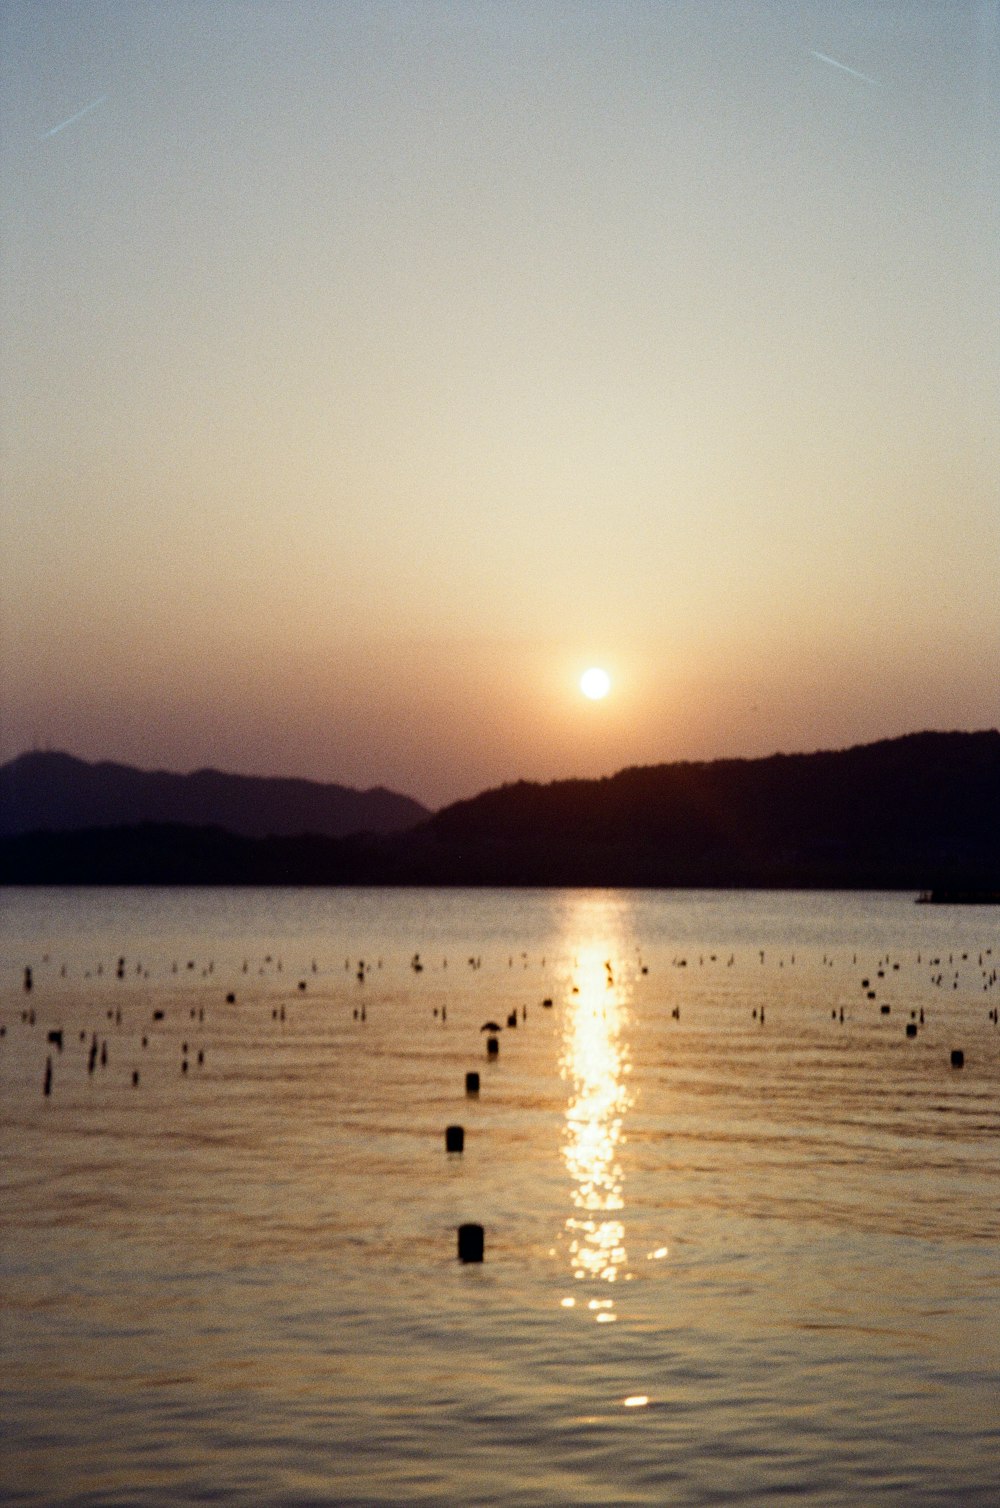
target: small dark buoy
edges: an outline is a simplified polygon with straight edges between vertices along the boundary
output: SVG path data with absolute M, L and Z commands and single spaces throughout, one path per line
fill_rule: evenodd
M 446 1142 L 446 1151 L 459 1153 L 464 1150 L 464 1128 L 459 1125 L 451 1125 L 446 1128 L 445 1138 Z
M 161 1008 L 153 1011 L 152 1019 L 155 1021 L 163 1021 L 165 1013 Z
M 498 1038 L 494 1036 L 487 1037 L 487 1055 L 493 1057 L 498 1056 L 499 1052 L 499 1042 Z
M 907 1038 L 914 1038 L 917 1036 L 918 1028 L 916 1023 L 911 1021 L 906 1024 L 906 1034 Z
M 51 1057 L 47 1057 L 46 1062 L 46 1068 L 44 1082 L 44 1095 L 48 1097 L 51 1093 L 52 1079 L 52 1061 Z
M 236 999 L 235 993 L 231 992 L 226 994 L 226 1004 L 234 1004 Z
M 553 1001 L 551 997 L 545 997 L 542 1002 L 542 1006 L 545 1008 L 552 1008 L 553 1004 Z
M 480 1076 L 478 1072 L 470 1071 L 465 1074 L 465 1089 L 467 1095 L 478 1095 L 480 1088 Z
M 137 1087 L 140 1079 L 139 1069 L 134 1069 L 132 1075 L 132 1083 L 133 1087 Z
M 300 980 L 298 983 L 298 987 L 299 991 L 305 991 L 307 986 L 305 980 Z
M 507 1015 L 507 1026 L 510 1028 L 516 1028 L 518 1021 L 517 1013 L 516 1009 Z
M 48 1043 L 57 1047 L 60 1052 L 63 1050 L 63 1033 L 62 1029 L 53 1029 L 48 1032 L 47 1037 Z
M 882 1015 L 886 1015 L 890 1014 L 891 1007 L 887 1004 L 883 1004 L 880 1008 L 880 1012 Z
M 26 966 L 24 970 L 24 980 L 23 987 L 26 992 L 31 992 L 33 985 L 32 970 L 30 966 Z
M 482 1263 L 484 1254 L 484 1230 L 481 1225 L 469 1223 L 461 1225 L 458 1229 L 458 1256 L 460 1261 L 467 1263 Z
M 964 1065 L 964 1052 L 960 1048 L 951 1050 L 950 1060 L 952 1068 L 962 1068 Z

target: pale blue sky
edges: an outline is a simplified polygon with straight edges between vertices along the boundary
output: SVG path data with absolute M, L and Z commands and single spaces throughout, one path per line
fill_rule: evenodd
M 997 5 L 982 3 L 613 3 L 224 3 L 8 3 L 2 9 L 3 358 L 3 758 L 33 743 L 178 769 L 202 765 L 397 786 L 435 804 L 508 778 L 608 773 L 625 764 L 837 746 L 926 727 L 984 727 L 1000 722 L 1000 151 Z M 586 703 L 575 685 L 587 663 L 606 664 L 616 685 L 605 703 Z

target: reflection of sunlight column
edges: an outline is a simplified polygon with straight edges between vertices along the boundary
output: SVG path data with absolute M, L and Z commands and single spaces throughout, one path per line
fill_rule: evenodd
M 631 1101 L 625 1081 L 630 1070 L 627 1047 L 621 1038 L 626 1016 L 625 985 L 616 978 L 616 966 L 605 941 L 578 945 L 573 980 L 576 991 L 567 1004 L 561 1070 L 572 1087 L 567 1107 L 563 1155 L 573 1181 L 571 1194 L 576 1213 L 566 1220 L 571 1262 L 576 1280 L 609 1283 L 624 1275 L 627 1261 L 623 1222 L 618 1213 L 624 1209 L 622 1170 L 618 1158 L 624 1115 Z M 587 1302 L 599 1323 L 615 1320 L 613 1299 L 594 1297 Z M 565 1306 L 574 1306 L 576 1299 L 564 1299 Z

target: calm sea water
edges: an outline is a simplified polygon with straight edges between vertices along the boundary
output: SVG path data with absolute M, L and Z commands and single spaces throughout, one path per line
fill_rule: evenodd
M 1000 1002 L 1000 919 L 994 908 L 922 908 L 910 896 L 578 891 L 61 891 L 2 892 L 0 1095 L 3 1186 L 0 1498 L 20 1504 L 444 1504 L 997 1503 L 1000 1498 L 1000 1033 L 989 1014 Z M 485 1226 L 484 1264 L 457 1261 L 456 1228 L 467 1220 Z M 481 1027 L 518 1013 L 489 1060 Z M 445 1153 L 447 1125 L 465 1126 L 465 1152 Z M 464 1093 L 469 1069 L 482 1075 L 478 1099 Z

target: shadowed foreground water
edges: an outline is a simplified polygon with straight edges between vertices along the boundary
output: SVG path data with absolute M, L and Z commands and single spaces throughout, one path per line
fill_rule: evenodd
M 0 1000 L 3 1182 L 1 1495 L 5 1503 L 774 1503 L 994 1504 L 1000 1450 L 1000 1142 L 997 911 L 915 907 L 912 897 L 588 892 L 6 892 Z M 486 1227 L 485 1263 L 457 1262 L 456 1227 L 468 1219 Z M 481 1025 L 518 1014 L 488 1061 Z M 465 1151 L 445 1153 L 444 1128 L 465 1125 Z M 465 1096 L 467 1069 L 480 1070 L 480 1096 Z

